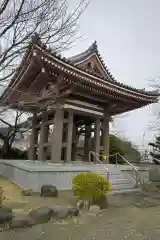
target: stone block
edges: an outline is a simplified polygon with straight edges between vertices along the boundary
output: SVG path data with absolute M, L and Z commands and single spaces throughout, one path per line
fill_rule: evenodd
M 57 210 L 55 215 L 54 210 L 52 216 L 55 220 L 61 220 L 70 218 L 75 217 L 79 215 L 79 210 L 76 208 L 72 207 L 70 208 L 66 208 Z
M 79 200 L 76 204 L 76 208 L 80 210 L 83 208 L 84 204 L 85 204 L 83 200 Z
M 24 196 L 32 196 L 33 194 L 33 190 L 31 189 L 27 189 L 29 190 L 22 190 L 21 194 Z
M 58 191 L 56 187 L 51 185 L 43 185 L 41 188 L 41 196 L 46 197 L 58 197 Z
M 96 214 L 98 214 L 100 211 L 100 207 L 96 205 L 91 205 L 93 206 L 90 206 L 89 212 Z
M 35 223 L 33 219 L 27 215 L 25 214 L 21 214 L 16 216 L 12 219 L 10 226 L 10 228 L 21 228 L 30 227 L 34 225 Z
M 35 224 L 42 224 L 47 222 L 52 218 L 53 214 L 53 210 L 47 207 L 39 207 L 39 208 L 31 210 L 31 212 L 29 212 L 28 216 L 33 220 Z

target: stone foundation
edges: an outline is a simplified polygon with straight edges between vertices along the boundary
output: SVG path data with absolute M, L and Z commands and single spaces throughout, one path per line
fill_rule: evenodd
M 44 162 L 25 160 L 27 161 L 15 160 L 1 160 L 0 163 L 0 174 L 7 178 L 19 186 L 23 189 L 31 189 L 35 192 L 40 192 L 41 190 L 41 186 L 44 185 L 51 184 L 57 187 L 58 190 L 68 190 L 72 188 L 72 177 L 80 172 L 82 172 L 91 171 L 91 170 L 87 164 L 87 166 L 83 165 L 79 166 L 76 164 L 64 164 L 42 163 Z
M 51 185 L 55 186 L 59 190 L 70 190 L 72 187 L 72 178 L 76 175 L 81 172 L 95 171 L 107 177 L 107 172 L 103 165 L 99 164 L 80 162 L 77 161 L 69 163 L 60 163 L 58 164 L 49 162 L 45 162 L 26 160 L 0 160 L 0 173 L 5 177 L 13 182 L 20 187 L 25 190 L 31 189 L 35 192 L 40 192 L 43 185 Z M 135 180 L 132 178 L 131 171 L 130 167 L 123 165 L 118 167 L 113 164 L 105 164 L 109 172 L 108 176 L 110 181 L 112 185 L 112 192 L 116 191 L 116 190 L 133 188 L 135 184 Z M 146 183 L 148 180 L 148 169 L 143 168 L 141 172 L 146 179 Z

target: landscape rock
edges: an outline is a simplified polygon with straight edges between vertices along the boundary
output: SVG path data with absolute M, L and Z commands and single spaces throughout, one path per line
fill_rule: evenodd
M 13 218 L 10 225 L 10 228 L 21 228 L 30 227 L 34 225 L 35 224 L 33 219 L 27 215 L 25 214 L 20 214 L 22 215 L 18 215 Z
M 53 215 L 51 216 L 57 220 L 67 219 L 73 217 L 79 216 L 79 210 L 76 208 L 63 208 L 65 209 L 61 209 L 57 210 L 56 214 L 51 214 Z
M 100 212 L 100 207 L 96 205 L 92 205 L 91 207 L 90 205 L 89 212 L 96 214 Z
M 139 208 L 145 208 L 154 207 L 158 205 L 159 205 L 159 201 L 158 201 L 155 199 L 149 198 L 145 198 L 139 202 L 136 202 L 134 205 Z
M 58 197 L 58 191 L 56 187 L 51 185 L 43 185 L 41 188 L 41 196 L 44 197 Z
M 80 210 L 83 208 L 84 204 L 85 204 L 83 200 L 79 200 L 76 204 L 76 208 Z
M 13 213 L 11 208 L 3 206 L 1 206 L 0 209 L 0 224 L 2 224 L 7 223 L 11 221 L 13 217 Z
M 39 208 L 31 210 L 28 215 L 31 219 L 32 218 L 35 224 L 42 224 L 47 222 L 51 219 L 54 214 L 54 210 L 51 209 L 47 207 L 39 207 Z
M 31 189 L 27 189 L 29 190 L 22 190 L 21 194 L 25 196 L 32 196 L 33 194 L 33 190 Z
M 74 208 L 68 208 L 68 216 L 70 217 L 74 217 L 79 216 L 79 210 L 78 209 L 73 207 Z

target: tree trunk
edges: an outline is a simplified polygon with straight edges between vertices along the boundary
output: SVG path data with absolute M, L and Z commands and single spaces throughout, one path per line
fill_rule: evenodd
M 9 139 L 8 137 L 5 137 L 4 142 L 2 147 L 1 158 L 6 159 L 8 158 L 10 152 L 10 148 Z

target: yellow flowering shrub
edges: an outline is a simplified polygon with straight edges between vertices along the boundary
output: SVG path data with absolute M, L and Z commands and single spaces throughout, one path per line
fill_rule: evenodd
M 78 199 L 85 200 L 91 202 L 94 200 L 101 198 L 101 197 L 106 195 L 110 190 L 111 192 L 111 185 L 109 181 L 103 176 L 97 173 L 93 172 L 82 172 L 84 173 L 80 173 L 73 177 L 72 182 L 72 189 L 73 193 L 77 198 Z

